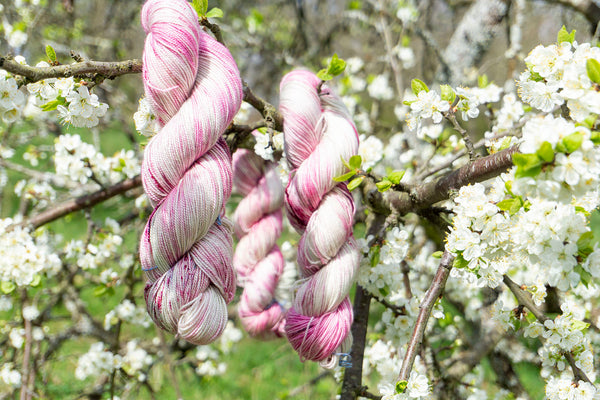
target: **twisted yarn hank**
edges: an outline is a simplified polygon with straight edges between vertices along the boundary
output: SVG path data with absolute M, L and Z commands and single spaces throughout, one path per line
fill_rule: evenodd
M 232 263 L 238 274 L 238 281 L 244 288 L 238 308 L 238 313 L 245 329 L 253 336 L 263 339 L 284 336 L 284 308 L 273 297 L 284 268 L 284 258 L 276 242 L 282 231 L 283 187 L 277 172 L 275 163 L 268 163 L 253 152 L 245 149 L 239 149 L 233 155 L 234 185 L 237 191 L 245 197 L 240 201 L 233 218 L 235 232 L 239 239 Z
M 185 0 L 149 0 L 144 4 L 141 15 L 142 25 L 147 34 L 143 56 L 143 77 L 145 92 L 161 128 L 159 132 L 146 146 L 142 167 L 142 180 L 145 192 L 154 208 L 141 237 L 140 260 L 147 279 L 145 294 L 148 312 L 158 326 L 192 343 L 207 344 L 217 338 L 225 327 L 227 320 L 227 304 L 234 296 L 236 283 L 232 263 L 232 224 L 223 216 L 224 206 L 232 191 L 232 169 L 230 151 L 221 136 L 242 104 L 242 85 L 237 66 L 228 50 L 200 28 L 197 14 Z
M 313 73 L 306 71 L 292 71 L 282 78 L 280 93 L 280 110 L 284 118 L 284 148 L 291 170 L 290 179 L 284 195 L 289 221 L 302 236 L 298 246 L 298 263 L 303 279 L 297 283 L 297 289 L 291 308 L 288 312 L 285 330 L 290 342 L 301 358 L 320 362 L 324 367 L 332 367 L 337 362 L 336 351 L 343 352 L 351 345 L 350 327 L 353 319 L 352 308 L 348 296 L 359 266 L 360 253 L 352 232 L 354 212 L 354 202 L 345 184 L 334 182 L 333 178 L 346 172 L 341 159 L 347 160 L 358 151 L 358 133 L 343 102 L 324 85 L 320 94 L 318 90 L 321 81 Z

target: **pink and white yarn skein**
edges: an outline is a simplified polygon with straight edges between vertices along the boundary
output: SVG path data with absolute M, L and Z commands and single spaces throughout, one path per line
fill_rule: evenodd
M 345 184 L 334 182 L 333 178 L 347 172 L 341 160 L 347 160 L 358 152 L 358 133 L 343 102 L 323 84 L 320 94 L 318 90 L 321 81 L 313 73 L 306 71 L 292 71 L 282 78 L 280 93 L 280 110 L 284 118 L 284 149 L 291 169 L 290 178 L 285 194 L 286 206 L 290 222 L 302 236 L 298 246 L 298 263 L 303 279 L 298 282 L 292 306 L 288 312 L 285 330 L 290 342 L 301 358 L 321 362 L 322 366 L 333 367 L 337 360 L 336 353 L 348 351 L 351 342 L 350 328 L 353 318 L 352 308 L 348 295 L 359 267 L 360 253 L 353 235 L 354 202 Z
M 276 164 L 267 162 L 253 152 L 245 149 L 239 149 L 233 154 L 234 188 L 245 197 L 240 202 L 234 215 L 234 228 L 239 240 L 232 262 L 238 274 L 238 281 L 244 288 L 238 308 L 238 313 L 245 329 L 253 336 L 263 339 L 284 336 L 284 309 L 273 297 L 284 268 L 284 258 L 276 242 L 282 231 L 283 186 L 276 170 Z
M 236 284 L 232 261 L 232 224 L 223 217 L 224 206 L 232 191 L 232 169 L 230 151 L 221 136 L 242 104 L 242 85 L 237 67 L 228 50 L 200 28 L 198 15 L 185 0 L 151 0 L 145 3 L 141 14 L 142 26 L 147 34 L 143 56 L 143 78 L 146 95 L 162 129 L 146 146 L 142 167 L 142 180 L 145 192 L 154 208 L 143 233 L 140 245 L 140 259 L 147 278 L 145 293 L 148 312 L 158 326 L 192 343 L 205 344 L 217 338 L 225 327 L 228 318 L 227 305 L 234 296 Z

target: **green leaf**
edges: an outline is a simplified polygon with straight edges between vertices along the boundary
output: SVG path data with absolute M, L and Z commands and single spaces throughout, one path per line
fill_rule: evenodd
M 349 163 L 349 165 L 351 169 L 360 169 L 362 162 L 362 157 L 359 155 L 354 155 L 350 158 Z
M 421 80 L 416 78 L 411 81 L 411 88 L 413 92 L 416 96 L 422 91 L 427 91 L 428 93 L 429 89 L 425 83 Z
M 354 0 L 350 2 L 349 7 L 350 10 L 360 10 L 362 7 L 361 1 L 355 0 Z
M 395 185 L 400 184 L 401 180 L 405 174 L 406 171 L 405 170 L 401 170 L 399 171 L 395 171 L 389 174 L 388 173 L 387 179 Z
M 592 82 L 599 84 L 600 84 L 600 61 L 599 63 L 596 59 L 590 58 L 589 58 L 586 63 L 586 68 L 588 76 Z
M 346 168 L 350 170 L 354 168 L 341 156 L 340 157 L 340 158 L 343 164 Z
M 597 115 L 593 114 L 591 114 L 581 123 L 585 126 L 590 129 L 594 129 L 593 128 L 597 119 Z
M 564 25 L 563 25 L 561 29 L 559 31 L 557 37 L 557 41 L 559 44 L 563 42 L 568 42 L 572 44 L 575 38 L 575 36 L 576 30 L 572 30 L 570 34 Z
M 432 254 L 433 259 L 434 258 L 441 259 L 442 255 L 443 255 L 443 251 L 437 251 Z
M 575 132 L 565 137 L 562 141 L 564 145 L 567 152 L 567 153 L 571 153 L 577 150 L 581 145 L 583 141 L 583 134 L 580 132 Z
M 206 13 L 208 8 L 208 0 L 193 0 L 192 3 L 193 8 L 194 8 L 199 16 L 205 16 Z
M 57 59 L 55 50 L 53 48 L 51 45 L 47 45 L 46 48 L 46 54 L 49 60 L 53 61 L 51 62 L 56 62 Z
M 586 257 L 593 252 L 594 241 L 595 243 L 593 232 L 590 231 L 583 233 L 580 237 L 577 242 L 578 252 L 579 255 Z
M 33 279 L 30 285 L 30 286 L 34 287 L 38 287 L 41 286 L 41 277 L 39 274 L 35 274 L 37 275 L 34 275 Z
M 65 102 L 58 99 L 57 100 L 53 100 L 45 104 L 40 107 L 43 111 L 52 111 L 57 109 L 58 105 L 62 105 L 66 104 L 64 103 Z
M 456 97 L 456 93 L 455 92 L 450 85 L 444 84 L 445 85 L 441 85 L 441 99 L 450 102 L 448 103 L 453 103 Z
M 575 330 L 582 330 L 587 329 L 590 325 L 590 324 L 583 321 L 577 320 L 573 320 L 571 324 L 571 327 Z
M 404 99 L 403 104 L 409 106 L 413 104 L 416 100 L 405 100 Z
M 489 84 L 489 82 L 487 74 L 483 74 L 483 75 L 478 76 L 478 87 L 480 88 L 484 88 L 488 86 Z
M 333 76 L 327 72 L 327 69 L 322 69 L 317 73 L 317 77 L 321 80 L 324 81 L 328 81 L 333 79 Z
M 333 180 L 336 182 L 343 182 L 356 175 L 357 171 L 353 169 L 353 170 L 350 171 L 342 175 L 334 177 Z
M 468 261 L 463 258 L 462 254 L 457 254 L 453 262 L 453 268 L 462 269 L 467 267 L 468 265 Z
M 406 380 L 404 380 L 396 382 L 395 388 L 395 392 L 396 394 L 400 394 L 404 393 L 407 387 L 408 383 Z
M 590 138 L 593 143 L 597 145 L 598 144 L 600 144 L 600 131 L 591 131 L 591 138 Z
M 381 181 L 376 183 L 376 186 L 379 192 L 384 192 L 390 189 L 393 183 L 386 178 L 385 178 Z
M 107 293 L 108 288 L 104 285 L 101 285 L 94 288 L 93 293 L 94 296 L 99 297 Z
M 556 149 L 555 147 L 556 152 L 565 153 L 567 153 L 567 150 L 563 142 L 561 141 L 556 144 Z
M 371 249 L 371 254 L 370 263 L 371 267 L 375 267 L 379 264 L 380 258 L 380 246 L 376 245 L 378 246 L 373 246 Z
M 220 8 L 214 7 L 206 13 L 206 17 L 209 18 L 222 18 L 224 14 L 223 15 L 223 11 Z
M 331 59 L 328 66 L 327 73 L 333 76 L 336 76 L 340 74 L 344 71 L 346 66 L 346 62 L 342 59 L 341 60 L 335 52 Z
M 541 171 L 542 160 L 538 156 L 537 154 L 530 154 L 516 153 L 512 155 L 513 164 L 518 167 L 515 173 L 515 177 L 519 178 L 524 177 L 534 177 L 538 175 Z
M 351 191 L 358 187 L 363 181 L 365 177 L 363 176 L 359 176 L 361 177 L 358 177 L 349 182 L 347 186 L 349 191 Z
M 504 211 L 508 211 L 511 216 L 515 214 L 520 210 L 523 205 L 523 201 L 521 197 L 514 197 L 516 198 L 505 199 L 497 203 L 497 207 Z
M 504 185 L 507 193 L 511 195 L 513 195 L 512 189 L 513 181 L 506 181 Z
M 13 292 L 16 288 L 16 286 L 13 282 L 9 281 L 2 281 L 0 284 L 0 291 L 1 291 L 5 294 L 9 294 Z
M 547 141 L 544 141 L 536 153 L 539 157 L 541 159 L 545 162 L 552 162 L 554 158 L 554 151 L 551 144 Z

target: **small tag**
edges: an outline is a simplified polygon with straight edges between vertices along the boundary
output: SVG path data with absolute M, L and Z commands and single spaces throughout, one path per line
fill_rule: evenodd
M 218 216 L 216 220 L 217 225 L 220 226 L 222 225 L 222 221 L 220 216 Z
M 339 366 L 343 368 L 348 368 L 352 367 L 352 358 L 350 354 L 351 353 L 337 353 L 335 354 L 339 356 Z

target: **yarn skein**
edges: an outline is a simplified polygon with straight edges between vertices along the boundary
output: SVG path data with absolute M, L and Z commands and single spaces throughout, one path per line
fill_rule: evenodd
M 352 197 L 344 183 L 336 183 L 333 178 L 346 172 L 342 159 L 347 160 L 358 152 L 358 133 L 343 102 L 324 84 L 319 92 L 320 79 L 310 72 L 297 70 L 284 75 L 280 88 L 280 110 L 284 118 L 284 148 L 291 170 L 289 182 L 285 192 L 285 204 L 290 223 L 302 235 L 298 247 L 298 265 L 303 278 L 298 282 L 292 306 L 287 315 L 285 328 L 288 339 L 301 358 L 320 362 L 324 367 L 333 367 L 337 360 L 337 354 L 347 351 L 351 343 L 350 329 L 353 318 L 352 307 L 348 295 L 359 267 L 360 253 L 352 232 L 355 206 Z
M 253 152 L 246 149 L 239 149 L 233 155 L 234 189 L 244 197 L 239 203 L 234 215 L 234 229 L 239 241 L 234 254 L 233 264 L 238 276 L 238 283 L 244 287 L 238 308 L 238 313 L 243 326 L 250 335 L 263 339 L 267 339 L 284 336 L 284 308 L 275 299 L 275 292 L 284 269 L 284 258 L 276 242 L 282 231 L 282 214 L 284 190 L 276 169 L 276 163 L 267 162 Z
M 221 136 L 239 109 L 242 98 L 242 84 L 236 64 L 228 50 L 201 29 L 196 11 L 185 0 L 149 0 L 144 4 L 141 14 L 142 25 L 147 35 L 143 55 L 143 80 L 146 94 L 161 130 L 146 146 L 141 171 L 143 187 L 154 209 L 142 234 L 140 246 L 140 260 L 147 279 L 145 297 L 149 314 L 159 327 L 195 344 L 205 344 L 217 339 L 227 323 L 227 305 L 234 296 L 236 284 L 232 261 L 232 224 L 224 216 L 224 206 L 232 191 L 232 168 L 230 151 Z

